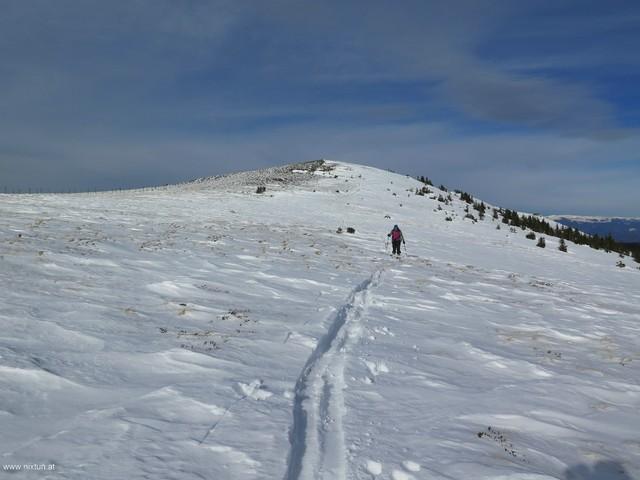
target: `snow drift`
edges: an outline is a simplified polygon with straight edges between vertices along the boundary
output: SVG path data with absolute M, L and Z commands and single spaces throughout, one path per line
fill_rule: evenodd
M 568 253 L 557 250 L 557 239 L 547 238 L 546 249 L 488 216 L 477 222 L 465 217 L 464 204 L 455 194 L 449 206 L 437 201 L 437 194 L 415 195 L 422 184 L 411 178 L 368 167 L 335 162 L 319 162 L 209 179 L 153 190 L 60 195 L 0 195 L 0 288 L 4 295 L 0 310 L 0 448 L 4 473 L 12 470 L 13 478 L 91 479 L 345 479 L 631 479 L 640 476 L 640 369 L 640 273 L 629 259 L 625 268 L 616 267 L 617 256 L 568 243 Z M 400 259 L 390 257 L 385 236 L 395 223 L 403 229 L 407 250 Z

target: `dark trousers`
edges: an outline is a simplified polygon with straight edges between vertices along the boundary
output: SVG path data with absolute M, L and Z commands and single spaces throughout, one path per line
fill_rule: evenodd
M 397 241 L 392 241 L 393 253 L 393 254 L 397 254 L 400 255 L 401 253 L 400 247 L 401 243 L 401 240 L 395 240 Z

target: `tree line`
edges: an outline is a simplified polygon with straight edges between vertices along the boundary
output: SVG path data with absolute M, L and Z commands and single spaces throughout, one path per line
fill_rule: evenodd
M 603 250 L 607 252 L 616 252 L 623 255 L 631 255 L 636 262 L 640 263 L 640 244 L 631 244 L 618 242 L 609 234 L 605 236 L 585 234 L 577 229 L 567 226 L 561 226 L 557 224 L 553 226 L 541 216 L 520 214 L 516 211 L 508 209 L 499 209 L 493 208 L 493 219 L 503 218 L 501 222 L 515 228 L 528 229 L 537 233 L 556 237 L 564 241 L 570 241 L 576 244 L 585 245 L 598 250 Z M 460 190 L 454 190 L 461 200 L 473 206 L 475 210 L 479 212 L 480 219 L 483 219 L 487 208 L 484 203 L 475 201 L 472 195 Z M 418 180 L 428 185 L 434 185 L 428 177 L 420 176 Z M 442 185 L 439 189 L 447 191 Z

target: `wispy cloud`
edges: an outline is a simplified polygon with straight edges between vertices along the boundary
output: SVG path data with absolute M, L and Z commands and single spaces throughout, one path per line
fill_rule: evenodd
M 503 203 L 532 205 L 533 199 L 524 200 L 522 175 L 550 185 L 559 174 L 581 176 L 592 166 L 633 158 L 640 120 L 640 101 L 627 82 L 621 92 L 619 77 L 640 76 L 640 63 L 630 47 L 638 43 L 640 10 L 635 2 L 615 2 L 614 8 L 598 2 L 527 2 L 458 0 L 453 2 L 407 1 L 304 2 L 285 0 L 269 2 L 136 0 L 131 2 L 5 1 L 0 22 L 0 169 L 3 183 L 66 188 L 69 182 L 81 188 L 168 182 L 235 169 L 326 156 L 437 176 L 474 192 L 501 193 Z M 612 198 L 629 201 L 611 179 Z M 508 179 L 522 188 L 497 187 Z M 36 179 L 32 171 L 49 172 Z M 450 167 L 463 161 L 464 169 Z

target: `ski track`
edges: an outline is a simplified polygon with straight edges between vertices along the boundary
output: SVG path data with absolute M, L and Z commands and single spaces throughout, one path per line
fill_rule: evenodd
M 344 436 L 342 421 L 344 410 L 343 398 L 345 355 L 350 345 L 358 339 L 362 330 L 362 320 L 369 304 L 369 295 L 371 290 L 379 285 L 383 269 L 378 269 L 352 291 L 347 300 L 334 314 L 328 330 L 308 359 L 296 383 L 293 410 L 293 423 L 290 433 L 290 449 L 285 480 L 326 479 L 344 479 L 346 475 Z

